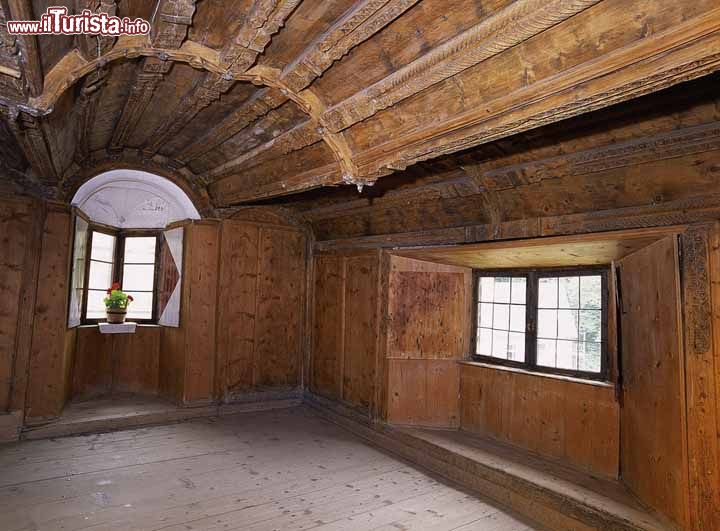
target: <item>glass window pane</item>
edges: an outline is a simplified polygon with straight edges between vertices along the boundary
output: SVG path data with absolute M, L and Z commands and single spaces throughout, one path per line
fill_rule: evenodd
M 602 276 L 585 276 L 580 278 L 580 297 L 581 307 L 585 309 L 602 309 Z
M 578 310 L 558 310 L 558 332 L 557 337 L 560 339 L 578 340 Z
M 539 281 L 538 306 L 541 308 L 557 308 L 558 304 L 558 278 L 540 278 Z
M 494 304 L 493 328 L 503 330 L 509 330 L 510 305 L 504 304 Z
M 558 314 L 557 310 L 538 310 L 538 325 L 537 336 L 543 338 L 556 338 L 557 334 Z
M 511 278 L 497 277 L 495 279 L 494 302 L 509 303 L 510 301 Z
M 509 359 L 514 361 L 525 362 L 525 334 L 521 333 L 509 332 L 508 360 Z
M 600 342 L 602 339 L 602 312 L 599 310 L 582 310 L 580 313 L 580 338 L 582 341 L 591 342 Z
M 485 356 L 492 356 L 492 329 L 482 328 L 478 330 L 478 339 L 476 347 L 477 354 Z
M 153 289 L 155 269 L 154 265 L 125 265 L 123 273 L 123 291 L 152 291 Z
M 557 368 L 576 370 L 578 365 L 578 343 L 574 341 L 557 340 Z
M 92 261 L 90 262 L 89 281 L 89 288 L 102 290 L 104 291 L 111 287 L 113 282 L 112 273 L 113 265 L 110 263 Z
M 126 237 L 125 242 L 124 259 L 125 263 L 138 263 L 153 264 L 155 260 L 156 243 L 157 239 L 154 237 Z
M 493 313 L 493 303 L 480 303 L 479 320 L 479 326 L 491 328 L 492 327 Z
M 91 259 L 100 260 L 110 262 L 114 261 L 115 243 L 116 237 L 99 232 L 93 232 L 92 239 Z
M 507 359 L 508 355 L 508 331 L 493 330 L 493 344 L 492 353 L 493 357 L 495 357 L 503 359 Z
M 512 279 L 511 296 L 511 302 L 515 304 L 526 304 L 526 278 L 521 277 L 517 277 Z
M 479 283 L 479 300 L 483 302 L 494 302 L 494 277 L 481 277 Z
M 579 277 L 562 277 L 558 279 L 559 289 L 559 296 L 558 307 L 561 308 L 575 309 L 579 307 Z
M 153 293 L 148 293 L 126 292 L 134 298 L 134 301 L 129 304 L 128 308 L 127 317 L 131 319 L 152 319 Z
M 537 342 L 537 364 L 540 366 L 551 367 L 555 367 L 556 353 L 556 340 L 539 339 Z
M 583 371 L 599 373 L 601 370 L 601 343 L 579 343 L 579 353 L 578 368 Z
M 526 328 L 526 306 L 512 305 L 510 312 L 510 330 L 518 332 L 524 332 Z
M 106 308 L 104 302 L 106 295 L 106 290 L 99 291 L 89 290 L 88 293 L 87 310 L 86 317 L 89 319 L 94 319 L 105 318 L 106 314 Z

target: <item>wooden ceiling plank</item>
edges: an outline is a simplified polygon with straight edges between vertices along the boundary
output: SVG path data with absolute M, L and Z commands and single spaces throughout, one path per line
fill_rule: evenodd
M 144 59 L 139 67 L 140 71 L 137 75 L 130 90 L 123 110 L 114 131 L 109 147 L 113 150 L 119 150 L 123 148 L 135 129 L 140 119 L 145 112 L 159 84 L 172 66 L 172 62 L 160 60 L 152 57 Z
M 274 34 L 282 28 L 289 17 L 302 0 L 256 0 L 244 23 L 233 38 L 220 53 L 221 64 L 233 74 L 245 73 L 255 62 L 257 58 L 265 49 Z
M 93 58 L 100 57 L 112 49 L 117 39 L 114 37 L 98 35 L 86 35 L 77 35 L 77 44 L 81 54 L 89 61 Z M 79 0 L 79 10 L 88 10 L 97 13 L 104 13 L 110 16 L 117 16 L 118 10 L 117 0 Z
M 15 48 L 21 53 L 14 53 L 19 65 L 30 96 L 35 97 L 43 92 L 44 79 L 42 65 L 40 59 L 37 37 L 29 35 L 8 36 L 3 28 L 1 32 L 5 35 L 0 35 L 0 41 L 4 41 L 0 46 L 8 49 L 7 44 L 14 42 L 9 48 Z M 4 13 L 6 20 L 33 20 L 33 9 L 31 0 L 7 0 L 8 13 Z M 0 11 L 4 11 L 1 7 Z
M 37 117 L 21 111 L 14 111 L 0 105 L 0 114 L 5 120 L 30 164 L 36 179 L 45 186 L 52 187 L 58 184 L 60 173 L 57 169 L 53 159 L 52 153 L 42 121 Z
M 157 4 L 154 13 L 152 23 L 151 43 L 154 47 L 164 49 L 178 49 L 187 37 L 189 27 L 192 25 L 192 21 L 196 8 L 196 0 L 157 0 Z
M 256 92 L 242 105 L 230 114 L 218 124 L 213 127 L 201 138 L 189 146 L 174 158 L 185 164 L 215 149 L 223 143 L 288 101 L 289 97 L 276 89 L 266 88 Z
M 167 122 L 159 126 L 151 138 L 151 142 L 142 149 L 147 154 L 155 154 L 170 140 L 176 136 L 200 112 L 219 99 L 221 95 L 228 91 L 236 81 L 230 77 L 213 73 L 205 73 L 202 78 L 182 99 L 180 103 L 168 117 Z
M 97 70 L 85 78 L 78 101 L 76 103 L 76 111 L 79 117 L 80 124 L 77 130 L 77 136 L 75 150 L 75 161 L 84 161 L 89 156 L 90 140 L 90 136 L 93 131 L 101 90 L 106 85 L 107 77 L 109 72 L 107 68 Z
M 416 4 L 420 0 L 365 0 L 357 3 L 324 33 L 302 52 L 300 56 L 284 68 L 281 77 L 281 83 L 296 92 L 308 87 L 316 78 L 320 76 L 336 61 L 340 59 L 354 48 L 374 35 Z

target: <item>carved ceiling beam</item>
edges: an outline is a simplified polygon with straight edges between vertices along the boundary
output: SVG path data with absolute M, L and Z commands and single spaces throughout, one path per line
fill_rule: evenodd
M 176 158 L 185 164 L 213 150 L 234 136 L 289 100 L 288 96 L 276 89 L 266 88 L 255 93 L 242 105 L 230 114 L 218 124 L 210 129 L 204 136 L 189 146 L 181 153 Z
M 297 92 L 309 86 L 315 79 L 323 74 L 333 63 L 341 58 L 354 48 L 374 35 L 417 3 L 420 0 L 365 0 L 358 3 L 345 13 L 337 22 L 318 38 L 295 60 L 283 69 L 281 81 L 292 90 Z
M 77 112 L 79 117 L 75 150 L 75 160 L 83 160 L 87 158 L 89 153 L 90 140 L 89 133 L 93 130 L 97 108 L 100 97 L 101 90 L 106 83 L 108 71 L 105 67 L 96 71 L 85 78 L 80 95 L 76 103 L 75 112 Z
M 24 81 L 23 92 L 27 92 L 32 97 L 37 96 L 43 92 L 44 80 L 38 47 L 37 36 L 10 36 L 5 30 L 4 25 L 0 25 L 0 55 L 7 56 L 10 60 L 10 64 L 5 64 L 5 61 L 0 62 L 0 73 L 3 77 L 7 75 Z M 33 20 L 34 18 L 31 0 L 5 0 L 0 3 L 0 16 L 3 20 Z
M 168 119 L 167 123 L 160 126 L 151 138 L 151 142 L 143 149 L 147 153 L 157 153 L 167 142 L 178 134 L 196 116 L 204 109 L 219 99 L 222 94 L 228 91 L 235 82 L 231 77 L 207 72 L 202 78 L 182 99 L 180 103 Z
M 113 37 L 97 35 L 78 35 L 77 40 L 78 48 L 84 57 L 88 59 L 100 57 L 112 49 L 117 39 Z M 118 8 L 117 4 L 117 0 L 79 0 L 79 10 L 88 10 L 95 13 L 104 13 L 110 16 L 116 16 Z
M 394 170 L 401 170 L 412 164 L 469 148 L 655 92 L 682 82 L 698 78 L 720 70 L 720 7 L 700 16 L 585 63 L 491 101 L 481 108 L 471 109 L 440 124 L 431 124 L 424 128 L 376 146 L 354 156 L 360 176 L 385 175 Z
M 121 149 L 127 142 L 151 100 L 155 91 L 165 75 L 170 69 L 173 64 L 169 61 L 164 61 L 151 57 L 144 59 L 140 67 L 140 71 L 137 75 L 128 95 L 125 105 L 114 131 L 110 144 L 111 149 Z
M 196 9 L 196 0 L 157 0 L 156 8 L 153 16 L 152 23 L 151 42 L 154 47 L 166 49 L 176 49 L 180 47 L 187 36 L 188 30 L 192 23 L 192 19 Z
M 326 111 L 321 120 L 322 124 L 334 132 L 339 132 L 401 101 L 490 58 L 556 25 L 598 3 L 603 0 L 518 0 L 502 10 L 381 80 Z
M 256 0 L 239 31 L 232 40 L 221 52 L 220 59 L 223 66 L 233 74 L 245 72 L 254 64 L 259 54 L 261 54 L 269 43 L 273 35 L 278 32 L 292 13 L 302 0 Z
M 58 184 L 59 173 L 54 163 L 50 146 L 42 121 L 37 117 L 24 112 L 0 106 L 0 114 L 4 119 L 15 137 L 31 167 L 35 179 L 44 185 L 50 187 Z

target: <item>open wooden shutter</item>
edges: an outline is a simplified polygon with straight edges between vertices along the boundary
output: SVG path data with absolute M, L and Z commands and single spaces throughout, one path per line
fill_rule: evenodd
M 158 312 L 160 325 L 170 327 L 180 327 L 183 260 L 184 227 L 178 227 L 164 231 L 161 241 L 160 257 L 158 279 Z
M 75 328 L 81 324 L 82 316 L 82 308 L 84 289 L 86 264 L 88 252 L 87 248 L 89 224 L 84 218 L 75 213 L 73 216 L 74 220 L 74 230 L 72 264 L 69 301 L 68 320 L 68 328 Z

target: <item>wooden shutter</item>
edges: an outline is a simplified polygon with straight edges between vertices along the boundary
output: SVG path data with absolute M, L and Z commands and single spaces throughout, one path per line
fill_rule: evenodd
M 88 253 L 87 247 L 88 239 L 89 223 L 82 217 L 76 213 L 73 215 L 74 221 L 74 232 L 73 245 L 72 266 L 70 288 L 68 318 L 68 328 L 74 328 L 80 325 L 82 320 L 82 310 L 83 302 L 86 264 Z
M 161 241 L 158 281 L 157 299 L 159 320 L 159 324 L 168 327 L 180 327 L 183 261 L 184 226 L 164 231 Z

